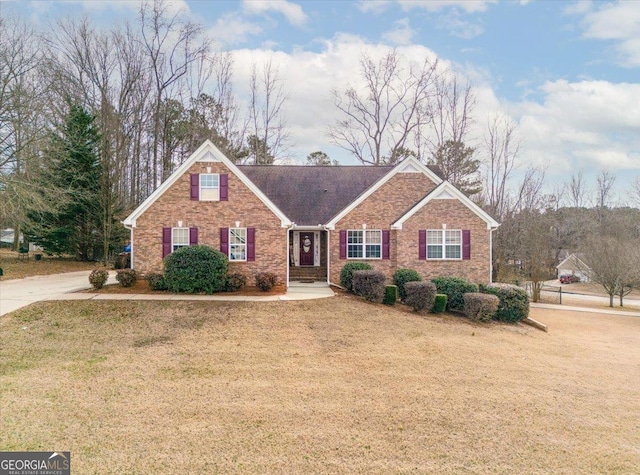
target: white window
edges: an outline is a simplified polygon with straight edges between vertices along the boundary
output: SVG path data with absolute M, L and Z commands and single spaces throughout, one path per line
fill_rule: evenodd
M 189 234 L 190 234 L 189 228 L 172 228 L 172 252 L 176 250 L 181 247 L 185 247 L 189 246 L 190 242 L 190 238 Z
M 347 230 L 347 257 L 351 259 L 380 259 L 382 256 L 382 234 L 381 230 Z
M 462 259 L 462 230 L 427 230 L 427 259 Z
M 229 261 L 246 261 L 246 228 L 229 228 Z
M 200 201 L 219 201 L 220 197 L 219 182 L 219 174 L 200 174 L 200 182 L 199 187 Z

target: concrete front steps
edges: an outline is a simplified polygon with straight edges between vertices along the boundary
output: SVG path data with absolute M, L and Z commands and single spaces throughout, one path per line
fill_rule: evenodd
M 290 282 L 327 282 L 327 270 L 326 266 L 310 267 L 297 267 L 293 266 L 289 268 L 289 278 Z

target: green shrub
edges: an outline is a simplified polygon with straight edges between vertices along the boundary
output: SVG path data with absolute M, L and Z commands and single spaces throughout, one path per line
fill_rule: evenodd
M 357 295 L 364 297 L 367 300 L 373 302 L 382 302 L 384 298 L 386 277 L 382 272 L 374 270 L 359 270 L 354 272 L 353 273 L 352 278 L 353 292 Z
M 353 291 L 352 281 L 353 277 L 353 272 L 360 270 L 373 270 L 372 266 L 367 263 L 361 262 L 349 262 L 343 266 L 340 276 L 340 285 L 349 291 Z
M 168 290 L 175 292 L 197 293 L 202 292 L 209 294 L 224 290 L 228 268 L 228 260 L 226 255 L 210 247 L 202 245 L 181 247 L 166 257 L 164 263 L 165 271 L 164 275 Z
M 163 275 L 158 273 L 148 273 L 145 278 L 149 285 L 152 290 L 157 291 L 167 290 L 167 285 Z
M 484 293 L 475 292 L 471 293 L 465 293 L 463 297 L 465 304 L 464 312 L 466 316 L 472 320 L 478 321 L 487 322 L 493 319 L 496 313 L 500 301 L 497 296 Z
M 464 300 L 463 296 L 465 293 L 478 292 L 478 286 L 462 278 L 456 277 L 439 277 L 431 280 L 436 286 L 438 294 L 447 294 L 447 310 L 460 311 L 464 311 Z
M 238 291 L 245 287 L 247 283 L 247 278 L 245 275 L 238 273 L 231 273 L 226 275 L 226 284 L 225 291 L 230 292 Z
M 386 285 L 383 302 L 386 305 L 395 305 L 398 299 L 398 287 L 395 285 Z
M 255 278 L 256 287 L 257 287 L 262 291 L 266 292 L 272 290 L 277 283 L 277 277 L 274 273 L 268 272 L 264 272 L 256 275 Z
M 414 281 L 405 283 L 406 297 L 404 303 L 414 309 L 414 311 L 430 310 L 434 304 L 436 292 L 436 287 L 432 282 Z
M 135 270 L 131 269 L 126 269 L 122 270 L 118 270 L 116 276 L 116 280 L 120 283 L 122 287 L 130 287 L 134 285 L 137 279 L 137 274 Z
M 522 288 L 512 285 L 506 284 L 494 283 L 486 285 L 484 284 L 480 285 L 480 292 L 497 296 L 500 301 L 497 311 L 494 318 L 501 321 L 514 323 L 528 317 L 529 313 L 529 298 L 527 292 Z
M 398 288 L 399 295 L 401 300 L 404 300 L 406 297 L 406 292 L 404 288 L 404 284 L 408 282 L 415 281 L 422 281 L 422 278 L 419 273 L 415 270 L 411 269 L 407 269 L 401 268 L 396 271 L 393 276 L 393 282 Z
M 434 304 L 432 308 L 432 313 L 442 313 L 446 310 L 447 300 L 447 295 L 445 294 L 436 294 L 435 297 Z
M 101 289 L 108 280 L 109 274 L 106 270 L 100 269 L 95 269 L 90 273 L 89 277 L 89 281 L 95 290 Z

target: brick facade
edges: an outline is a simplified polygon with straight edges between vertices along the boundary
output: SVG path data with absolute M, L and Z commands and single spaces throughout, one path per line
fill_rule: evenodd
M 220 228 L 235 227 L 236 220 L 240 222 L 240 227 L 252 227 L 256 229 L 256 256 L 254 262 L 230 262 L 230 271 L 245 274 L 252 283 L 254 275 L 260 272 L 274 272 L 282 284 L 286 282 L 287 251 L 286 246 L 287 230 L 281 227 L 280 219 L 236 176 L 221 162 L 196 162 L 139 217 L 133 232 L 133 264 L 135 269 L 142 274 L 163 271 L 162 248 L 162 227 L 178 227 L 178 221 L 182 221 L 182 227 L 198 227 L 198 243 L 220 249 Z M 191 201 L 190 196 L 190 173 L 207 173 L 207 166 L 214 173 L 228 173 L 228 201 Z

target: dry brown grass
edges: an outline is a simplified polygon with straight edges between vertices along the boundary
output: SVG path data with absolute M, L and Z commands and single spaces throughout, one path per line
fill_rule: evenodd
M 63 302 L 32 305 L 0 319 L 0 370 L 1 380 L 0 450 L 71 450 L 74 473 L 406 473 L 634 473 L 640 464 L 640 318 L 532 310 L 532 317 L 550 325 L 549 334 L 522 326 L 472 324 L 457 317 L 418 316 L 403 309 L 371 305 L 343 295 L 318 301 L 258 303 L 192 302 Z
M 2 249 L 0 252 L 0 268 L 2 268 L 4 273 L 3 280 L 16 279 L 39 275 L 48 275 L 66 272 L 71 272 L 85 270 L 91 270 L 95 268 L 103 268 L 100 263 L 90 262 L 79 262 L 66 257 L 51 257 L 43 254 L 42 260 L 36 262 L 33 256 L 35 253 L 30 253 L 28 259 L 19 257 L 19 253 L 10 250 Z

